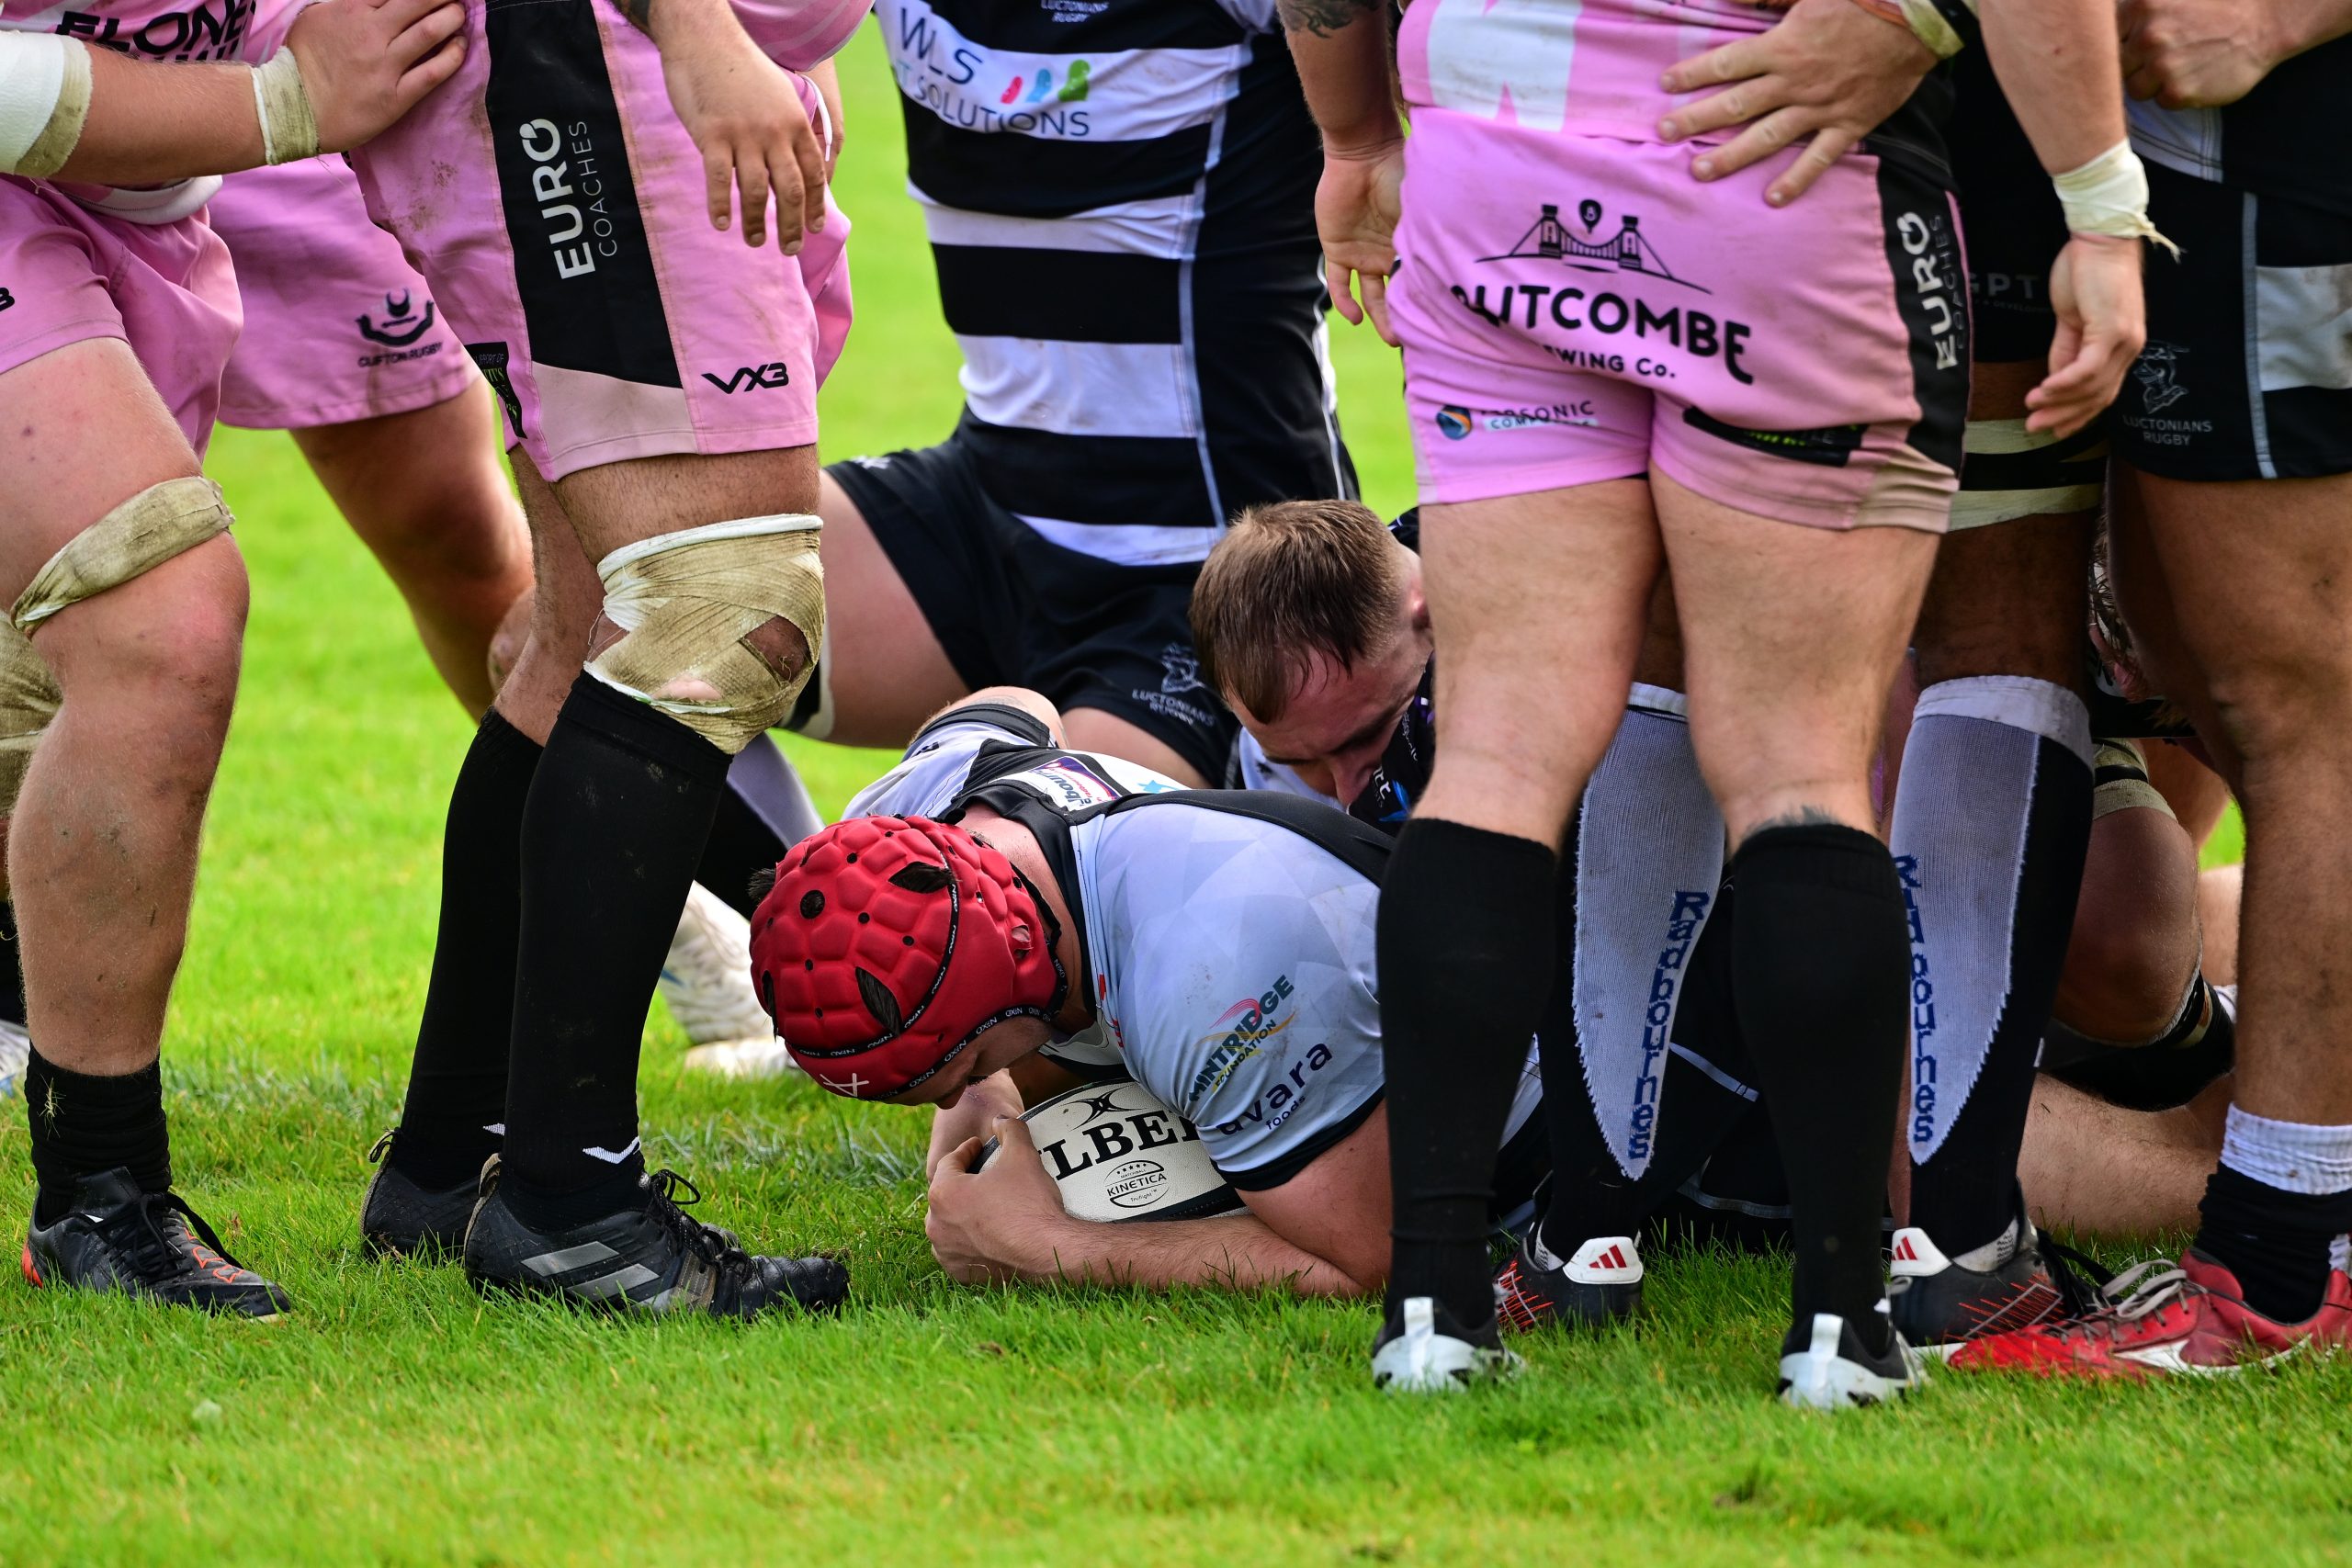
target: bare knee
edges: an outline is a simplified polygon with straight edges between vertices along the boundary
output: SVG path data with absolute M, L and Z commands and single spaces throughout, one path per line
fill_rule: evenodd
M 122 743 L 136 746 L 144 738 L 164 755 L 202 756 L 208 767 L 227 729 L 237 684 L 248 599 L 243 564 L 233 546 L 223 536 L 165 561 L 153 570 L 62 611 L 34 629 L 34 645 L 55 672 L 67 712 L 97 710 L 121 720 Z

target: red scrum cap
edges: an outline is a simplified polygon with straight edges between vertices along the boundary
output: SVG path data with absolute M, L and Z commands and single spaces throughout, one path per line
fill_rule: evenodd
M 920 1085 L 961 1054 L 983 1030 L 1014 1016 L 1049 1017 L 1063 1004 L 1069 985 L 1053 950 L 1058 927 L 1035 889 L 1002 854 L 964 829 L 919 817 L 851 818 L 803 840 L 777 864 L 776 883 L 752 915 L 751 938 L 752 978 L 761 1000 L 794 1060 L 825 1089 L 851 1098 L 880 1100 Z M 1015 928 L 1025 928 L 1025 945 L 1015 945 Z

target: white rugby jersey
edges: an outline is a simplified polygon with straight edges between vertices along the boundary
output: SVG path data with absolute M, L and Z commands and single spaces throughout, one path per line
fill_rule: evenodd
M 1311 201 L 1323 157 L 1272 0 L 878 0 L 875 7 L 905 111 L 910 194 L 923 206 L 946 320 L 963 352 L 966 413 L 956 432 L 994 502 L 1057 546 L 1125 566 L 1198 562 L 1238 509 L 1303 496 L 1354 495 L 1355 478 L 1340 440 L 1324 327 L 1326 302 Z
M 1130 762 L 1052 748 L 1042 725 L 1018 709 L 979 704 L 945 714 L 918 736 L 903 761 L 852 801 L 845 815 L 919 815 L 951 820 L 970 804 L 987 804 L 1036 829 L 1080 925 L 1087 975 L 1099 1021 L 1084 1035 L 1046 1048 L 1076 1069 L 1113 1061 L 1194 1124 L 1214 1163 L 1238 1189 L 1279 1187 L 1359 1125 L 1380 1101 L 1384 1082 L 1374 937 L 1378 886 L 1333 850 L 1289 826 L 1191 802 L 1217 797 L 1204 793 L 1100 815 L 1097 809 L 1131 795 L 1179 793 L 1175 783 Z M 1505 1140 L 1530 1122 L 1541 1092 L 1530 1055 Z M 1331 811 L 1334 838 L 1369 831 Z

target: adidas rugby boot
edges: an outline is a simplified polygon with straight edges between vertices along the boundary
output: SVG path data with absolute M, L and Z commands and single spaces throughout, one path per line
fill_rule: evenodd
M 2161 1262 L 2141 1264 L 2119 1275 L 2102 1290 L 2107 1305 L 2083 1317 L 1978 1338 L 1954 1351 L 1950 1364 L 1958 1369 L 2017 1370 L 2049 1376 L 2136 1380 L 2159 1375 L 2227 1375 L 2295 1356 L 2352 1347 L 2352 1281 L 2340 1268 L 2331 1270 L 2320 1309 L 2302 1323 L 2277 1323 L 2245 1303 L 2238 1280 L 2227 1268 L 2191 1248 L 2175 1268 Z
M 291 1299 L 280 1287 L 236 1263 L 204 1220 L 176 1192 L 144 1192 L 127 1168 L 118 1168 L 80 1179 L 65 1213 L 49 1225 L 32 1223 L 20 1263 L 25 1278 L 36 1287 L 61 1286 L 147 1297 L 159 1302 L 266 1321 L 292 1309 Z
M 387 1157 L 398 1135 L 398 1128 L 388 1131 L 370 1150 L 368 1157 L 379 1167 L 367 1190 L 361 1218 L 363 1245 L 369 1256 L 414 1257 L 429 1259 L 454 1258 L 460 1249 L 479 1193 L 479 1179 L 437 1190 L 422 1186 Z
M 1421 1393 L 1453 1393 L 1516 1376 L 1525 1365 L 1519 1356 L 1501 1346 L 1498 1325 L 1493 1322 L 1464 1331 L 1447 1310 L 1428 1297 L 1411 1297 L 1393 1308 L 1372 1354 L 1374 1385 L 1385 1392 Z
M 1792 1407 L 1829 1411 L 1879 1404 L 1908 1394 L 1927 1382 L 1923 1358 L 1907 1345 L 1901 1334 L 1889 1331 L 1888 1348 L 1882 1354 L 1871 1352 L 1858 1329 L 1837 1314 L 1815 1314 L 1810 1325 L 1800 1325 L 1784 1340 L 1778 1387 L 1780 1400 Z
M 1926 1355 L 1940 1357 L 1972 1338 L 2077 1316 L 2098 1304 L 2098 1284 L 2109 1277 L 2085 1255 L 2061 1247 L 2039 1234 L 2021 1211 L 1996 1240 L 1954 1259 L 1942 1252 L 1925 1230 L 1909 1226 L 1896 1231 L 1892 1242 L 1888 1297 L 1894 1325 L 1905 1340 Z
M 657 1314 L 695 1312 L 744 1319 L 777 1306 L 825 1312 L 838 1308 L 846 1297 L 849 1276 L 842 1263 L 828 1258 L 787 1258 L 747 1255 L 730 1232 L 698 1222 L 684 1213 L 677 1195 L 690 1205 L 702 1196 L 686 1179 L 666 1168 L 639 1178 L 637 1201 L 582 1224 L 556 1231 L 539 1231 L 524 1223 L 497 1187 L 495 1161 L 484 1176 L 485 1191 L 466 1236 L 463 1254 L 468 1280 L 479 1291 L 551 1294 L 600 1310 Z
M 1645 1269 L 1634 1239 L 1628 1235 L 1588 1239 L 1565 1261 L 1543 1245 L 1539 1226 L 1534 1225 L 1494 1280 L 1498 1320 L 1513 1330 L 1529 1331 L 1547 1326 L 1596 1327 L 1629 1317 L 1640 1307 Z

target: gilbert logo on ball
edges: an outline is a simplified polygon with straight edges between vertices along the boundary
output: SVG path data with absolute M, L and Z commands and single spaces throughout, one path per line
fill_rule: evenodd
M 1194 1128 L 1174 1111 L 1133 1081 L 1084 1086 L 1041 1102 L 1023 1115 L 1046 1171 L 1055 1180 L 1066 1212 L 1077 1218 L 1103 1223 L 1190 1219 L 1239 1212 L 1244 1204 L 1208 1157 Z M 1000 1147 L 992 1139 L 981 1150 L 975 1169 L 985 1167 Z

